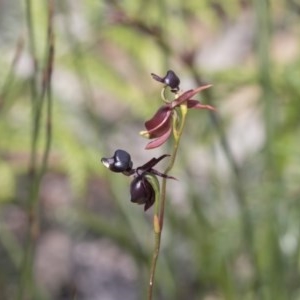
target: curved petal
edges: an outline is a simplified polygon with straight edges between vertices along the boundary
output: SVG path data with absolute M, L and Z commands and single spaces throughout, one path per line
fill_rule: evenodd
M 163 83 L 164 83 L 164 78 L 161 77 L 153 73 L 151 73 L 152 78 L 157 81 Z
M 167 105 L 165 105 L 160 108 L 159 109 L 151 119 L 145 122 L 145 126 L 147 130 L 148 136 L 148 138 L 155 138 L 165 134 L 169 129 L 170 127 L 172 109 Z
M 189 108 L 202 109 L 206 109 L 215 111 L 215 108 L 213 106 L 201 104 L 200 102 L 196 100 L 190 99 L 191 100 L 187 100 L 187 107 Z
M 156 148 L 160 146 L 164 143 L 166 142 L 166 141 L 169 137 L 172 131 L 172 129 L 170 126 L 167 132 L 166 132 L 158 138 L 153 141 L 149 142 L 146 146 L 145 149 L 151 149 Z
M 169 154 L 165 154 L 163 155 L 158 158 L 153 158 L 149 161 L 143 165 L 137 168 L 137 171 L 138 173 L 140 169 L 143 172 L 151 170 L 152 168 L 153 167 L 163 159 L 166 157 L 170 156 Z
M 172 106 L 173 108 L 180 105 L 181 104 L 187 100 L 191 99 L 194 96 L 198 93 L 212 86 L 213 85 L 205 85 L 192 90 L 189 90 L 185 92 L 177 98 L 177 99 L 172 102 Z

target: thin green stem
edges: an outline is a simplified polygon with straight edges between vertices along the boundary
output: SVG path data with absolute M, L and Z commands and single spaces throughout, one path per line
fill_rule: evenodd
M 52 88 L 51 84 L 52 80 L 53 65 L 54 57 L 54 40 L 53 23 L 54 5 L 54 1 L 50 0 L 48 6 L 48 16 L 49 20 L 48 25 L 48 47 L 47 52 L 46 65 L 44 73 L 44 77 L 43 79 L 46 92 L 47 100 L 46 98 L 47 103 L 46 121 L 46 140 L 43 158 L 42 159 L 42 164 L 39 176 L 40 176 L 40 180 L 45 172 L 47 167 L 52 137 Z
M 148 292 L 148 300 L 152 299 L 153 291 L 153 286 L 156 267 L 156 263 L 158 258 L 159 253 L 160 243 L 161 233 L 160 235 L 161 230 L 159 224 L 159 218 L 158 220 L 160 205 L 160 193 L 158 181 L 157 180 L 156 184 L 152 184 L 153 187 L 155 192 L 155 203 L 154 214 L 153 223 L 155 238 L 155 242 L 154 251 L 152 256 L 152 260 L 150 272 L 150 276 Z
M 154 283 L 156 266 L 159 255 L 161 240 L 161 236 L 163 227 L 166 196 L 167 178 L 162 178 L 162 186 L 160 190 L 159 201 L 160 199 L 159 212 L 155 211 L 154 218 L 154 223 L 155 243 L 152 258 L 150 273 L 150 277 L 148 289 L 148 300 L 152 300 Z M 186 118 L 187 108 L 185 104 L 182 104 L 180 108 L 181 108 L 181 120 L 180 125 L 178 130 L 174 127 L 174 143 L 172 152 L 169 163 L 165 170 L 164 174 L 168 174 L 173 167 L 176 160 L 177 153 L 181 137 L 184 127 Z
M 18 292 L 18 300 L 40 298 L 34 285 L 33 274 L 33 264 L 35 244 L 39 234 L 39 216 L 38 211 L 39 207 L 38 197 L 40 184 L 47 167 L 50 150 L 52 135 L 52 103 L 51 82 L 53 65 L 54 49 L 53 19 L 54 7 L 54 0 L 48 0 L 48 25 L 47 44 L 45 62 L 43 73 L 42 85 L 39 93 L 37 90 L 37 70 L 35 67 L 32 83 L 31 95 L 32 99 L 33 123 L 32 132 L 31 157 L 29 171 L 32 181 L 28 201 L 28 207 L 29 229 L 22 264 L 20 268 L 20 284 Z M 40 169 L 38 171 L 37 160 L 37 145 L 39 137 L 40 119 L 41 121 L 44 99 L 47 94 L 46 125 L 46 141 Z M 31 0 L 27 0 L 27 19 L 29 30 L 29 38 L 31 46 L 31 54 L 36 65 L 35 46 L 32 27 Z
M 24 40 L 23 36 L 20 36 L 17 41 L 17 43 L 14 56 L 7 75 L 3 85 L 0 92 L 0 113 L 3 108 L 6 101 L 7 96 L 11 90 L 15 77 L 15 68 L 20 58 L 24 48 Z
M 17 299 L 22 300 L 27 296 L 31 297 L 32 293 L 32 272 L 31 268 L 32 262 L 32 255 L 31 257 L 32 249 L 31 237 L 32 227 L 32 214 L 31 203 L 36 191 L 36 166 L 35 135 L 33 133 L 31 143 L 29 172 L 28 173 L 32 180 L 31 185 L 28 202 L 28 217 L 30 225 L 26 246 L 20 268 L 20 281 Z M 36 114 L 37 93 L 37 63 L 35 41 L 34 33 L 33 28 L 32 5 L 32 0 L 26 0 L 26 17 L 28 32 L 28 37 L 31 57 L 33 62 L 34 70 L 31 79 L 31 93 L 32 115 L 33 119 L 36 119 Z M 35 121 L 33 122 L 32 133 L 34 132 Z
M 182 133 L 184 128 L 186 117 L 187 110 L 186 109 L 186 105 L 184 104 L 182 105 L 181 106 L 181 119 L 180 126 L 178 132 L 176 129 L 176 134 L 174 134 L 175 139 L 172 153 L 170 158 L 170 162 L 166 169 L 165 170 L 164 174 L 166 174 L 166 175 L 170 172 L 173 167 L 175 162 L 180 141 Z M 162 231 L 164 219 L 164 212 L 165 206 L 166 194 L 167 178 L 163 178 L 162 183 L 161 193 L 160 202 L 160 206 L 159 223 Z
M 152 300 L 153 294 L 154 280 L 157 262 L 159 254 L 161 238 L 161 231 L 157 232 L 155 232 L 155 242 L 154 249 L 152 257 L 152 261 L 151 265 L 150 274 L 149 284 L 148 291 L 148 300 Z M 154 222 L 156 222 L 155 219 Z M 155 218 L 156 214 L 154 217 Z

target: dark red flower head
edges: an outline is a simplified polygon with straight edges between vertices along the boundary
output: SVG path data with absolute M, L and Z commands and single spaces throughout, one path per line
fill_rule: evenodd
M 139 132 L 141 135 L 147 138 L 152 139 L 156 139 L 147 144 L 146 149 L 151 149 L 156 148 L 162 145 L 168 139 L 171 134 L 172 130 L 172 118 L 175 108 L 176 108 L 185 103 L 189 109 L 203 109 L 214 110 L 214 107 L 207 105 L 203 105 L 198 101 L 191 98 L 201 91 L 212 86 L 210 85 L 205 85 L 192 90 L 189 90 L 183 93 L 176 99 L 172 101 L 161 106 L 157 111 L 153 117 L 149 120 L 145 122 L 146 131 Z
M 144 204 L 144 209 L 145 211 L 153 205 L 155 201 L 155 191 L 153 187 L 149 181 L 146 175 L 157 176 L 167 178 L 176 179 L 175 178 L 159 172 L 153 168 L 156 164 L 169 155 L 163 155 L 158 158 L 153 158 L 145 164 L 135 169 L 132 168 L 132 163 L 130 155 L 126 151 L 122 150 L 116 150 L 113 157 L 107 158 L 102 158 L 101 161 L 107 168 L 114 172 L 122 173 L 127 176 L 134 175 L 134 179 L 131 183 L 130 188 L 131 202 L 139 204 Z

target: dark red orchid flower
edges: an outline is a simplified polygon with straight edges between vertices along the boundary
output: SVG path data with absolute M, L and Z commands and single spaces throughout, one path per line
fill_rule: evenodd
M 192 90 L 189 90 L 183 93 L 176 99 L 172 101 L 161 106 L 155 114 L 151 119 L 145 122 L 146 131 L 139 132 L 141 135 L 147 138 L 152 139 L 156 139 L 147 144 L 146 149 L 151 149 L 156 148 L 160 146 L 165 143 L 171 134 L 172 130 L 172 117 L 175 109 L 181 105 L 186 103 L 188 109 L 203 109 L 214 110 L 214 107 L 207 105 L 202 105 L 199 101 L 191 99 L 195 95 L 205 89 L 211 87 L 211 85 L 205 85 Z
M 176 179 L 175 178 L 159 172 L 153 168 L 156 164 L 169 155 L 163 155 L 158 158 L 153 158 L 145 164 L 135 169 L 132 168 L 132 163 L 131 159 L 130 154 L 123 150 L 116 150 L 113 157 L 107 158 L 102 158 L 101 161 L 107 168 L 114 172 L 121 173 L 127 176 L 134 175 L 134 179 L 131 183 L 130 188 L 131 202 L 139 204 L 144 204 L 144 212 L 148 209 L 154 204 L 155 200 L 155 191 L 153 187 L 147 178 L 147 175 L 158 176 L 166 178 Z

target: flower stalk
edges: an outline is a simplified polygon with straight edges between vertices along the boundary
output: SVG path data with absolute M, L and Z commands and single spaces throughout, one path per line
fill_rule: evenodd
M 158 197 L 156 205 L 160 204 L 158 215 L 155 211 L 153 221 L 154 235 L 154 239 L 155 239 L 153 252 L 150 271 L 150 276 L 148 290 L 148 300 L 152 300 L 155 274 L 157 262 L 160 250 L 161 235 L 163 230 L 164 216 L 166 197 L 167 178 L 162 178 L 162 184 L 161 189 Z M 177 115 L 173 120 L 173 129 L 174 141 L 172 153 L 170 157 L 169 163 L 164 172 L 166 176 L 172 169 L 174 165 L 176 160 L 177 152 L 180 142 L 181 137 L 183 132 L 187 113 L 187 107 L 186 103 L 180 104 L 180 119 Z M 180 120 L 178 129 L 178 118 Z

